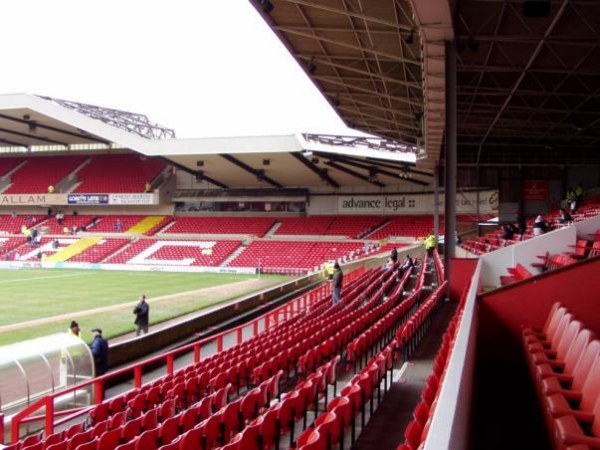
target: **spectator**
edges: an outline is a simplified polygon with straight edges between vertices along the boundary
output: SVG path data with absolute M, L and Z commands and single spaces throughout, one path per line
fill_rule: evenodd
M 396 263 L 398 259 L 398 253 L 397 248 L 393 248 L 390 255 L 390 258 L 393 263 Z
M 388 257 L 388 258 L 385 265 L 383 267 L 382 265 L 382 270 L 385 271 L 392 269 L 394 265 L 394 262 L 391 257 Z
M 47 189 L 48 193 L 50 194 L 54 193 L 55 189 L 55 188 L 53 185 L 49 185 Z
M 145 185 L 145 192 L 147 193 L 151 193 L 153 191 L 152 186 L 150 182 L 146 182 Z
M 506 224 L 503 226 L 503 230 L 502 239 L 513 239 L 514 235 L 514 228 L 512 224 Z
M 326 262 L 325 267 L 327 278 L 328 280 L 332 280 L 334 272 L 335 272 L 334 266 L 334 262 L 332 261 L 331 261 L 327 263 Z
M 106 373 L 108 369 L 108 360 L 109 348 L 108 341 L 102 337 L 102 330 L 98 328 L 95 328 L 91 330 L 94 334 L 94 339 L 90 345 L 91 351 L 94 357 L 95 372 L 96 376 L 100 376 Z
M 59 247 L 59 243 L 58 239 L 54 239 L 52 242 L 52 247 L 53 249 L 57 249 Z
M 53 210 L 52 209 L 50 206 L 47 211 L 47 216 L 49 219 L 52 215 Z
M 64 227 L 63 228 L 63 233 L 66 235 L 70 234 L 70 231 L 68 227 L 66 226 Z
M 541 215 L 538 215 L 535 220 L 533 226 L 533 232 L 534 236 L 538 236 L 547 232 L 548 230 L 548 224 L 546 223 Z
M 560 211 L 560 216 L 558 220 L 559 223 L 563 224 L 568 223 L 573 221 L 573 219 L 571 215 L 563 208 L 561 208 Z
M 60 211 L 58 212 L 57 212 L 55 217 L 59 225 L 62 225 L 64 217 L 64 213 Z
M 340 266 L 337 260 L 334 264 L 334 273 L 332 279 L 332 289 L 333 287 L 332 296 L 332 303 L 335 305 L 341 301 L 341 293 L 343 285 L 343 274 Z
M 433 256 L 433 252 L 437 245 L 437 241 L 436 236 L 432 233 L 425 239 L 424 244 L 425 248 L 429 257 Z
M 71 233 L 72 235 L 76 235 L 78 230 L 77 226 L 75 225 L 73 225 L 71 229 Z
M 122 222 L 120 218 L 117 218 L 114 224 L 114 230 L 117 231 L 121 231 L 123 226 Z
M 11 213 L 11 217 L 14 219 L 17 218 L 17 214 L 16 211 L 13 210 Z
M 518 212 L 517 213 L 517 221 L 516 232 L 521 235 L 521 240 L 527 229 L 526 221 L 524 216 L 520 211 Z
M 139 302 L 134 309 L 133 312 L 136 316 L 134 323 L 136 326 L 136 336 L 139 336 L 141 331 L 146 335 L 148 331 L 149 319 L 149 306 L 146 300 L 146 296 L 142 294 L 139 298 Z
M 70 323 L 69 330 L 66 332 L 69 334 L 78 337 L 80 337 L 80 328 L 78 323 L 74 320 Z
M 407 270 L 411 269 L 414 265 L 414 261 L 409 254 L 406 254 L 405 260 L 402 265 L 398 268 L 398 274 L 397 281 L 399 281 Z
M 566 203 L 567 203 L 566 207 L 570 208 L 571 212 L 572 213 L 576 212 L 577 202 L 577 198 L 575 192 L 572 188 L 568 188 L 567 190 L 566 197 Z

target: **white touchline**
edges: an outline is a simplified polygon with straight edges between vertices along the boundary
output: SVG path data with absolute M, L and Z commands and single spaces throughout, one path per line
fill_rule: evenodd
M 91 275 L 94 273 L 92 272 L 88 273 L 84 273 L 70 274 L 64 275 L 50 276 L 35 278 L 17 279 L 0 281 L 0 285 L 1 284 L 20 282 L 30 282 L 40 280 L 52 279 L 70 277 L 83 276 L 87 275 Z

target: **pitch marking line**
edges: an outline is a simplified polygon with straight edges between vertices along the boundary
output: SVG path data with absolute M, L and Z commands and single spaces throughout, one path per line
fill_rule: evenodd
M 56 279 L 61 278 L 72 277 L 76 277 L 89 275 L 93 275 L 93 273 L 75 273 L 77 274 L 72 274 L 52 276 L 39 277 L 20 279 L 6 280 L 0 281 L 0 284 L 14 283 L 21 282 L 31 282 L 39 280 Z

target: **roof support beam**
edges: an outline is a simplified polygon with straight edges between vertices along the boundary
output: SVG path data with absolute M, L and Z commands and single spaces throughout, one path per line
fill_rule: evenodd
M 562 16 L 570 0 L 563 0 L 563 1 L 559 9 L 556 13 L 552 21 L 530 57 L 517 80 L 514 84 L 508 96 L 490 125 L 490 127 L 482 138 L 477 157 L 477 162 L 480 162 L 481 150 L 483 145 L 508 105 L 528 72 L 537 58 L 545 43 L 545 41 L 550 35 Z
M 339 188 L 340 186 L 336 181 L 329 176 L 328 172 L 321 169 L 310 161 L 307 157 L 302 154 L 298 152 L 294 152 L 290 154 L 298 161 L 304 165 L 314 173 L 321 179 L 327 183 L 331 186 L 335 188 Z
M 386 185 L 377 180 L 369 179 L 369 177 L 363 175 L 357 172 L 347 168 L 344 166 L 334 161 L 326 161 L 325 164 L 336 169 L 341 171 L 356 178 L 370 183 L 382 188 L 386 186 Z
M 4 128 L 0 128 L 0 132 L 3 132 L 12 135 L 23 137 L 30 139 L 46 142 L 51 144 L 60 145 L 67 147 L 68 145 L 67 143 L 50 139 L 45 137 L 37 136 L 31 133 L 23 133 Z
M 257 177 L 259 179 L 265 181 L 275 187 L 280 188 L 284 188 L 281 184 L 270 178 L 262 172 L 249 166 L 238 159 L 234 157 L 229 154 L 219 154 L 222 158 L 233 164 L 250 173 Z
M 80 133 L 71 132 L 67 130 L 61 129 L 47 125 L 45 125 L 35 122 L 35 126 L 39 129 L 43 129 L 70 136 L 85 139 L 94 142 L 99 143 L 103 143 L 109 146 L 111 145 L 111 142 L 97 137 Z M 0 118 L 20 123 L 29 126 L 33 122 L 30 120 L 26 120 L 13 117 L 9 115 L 4 114 L 0 114 Z

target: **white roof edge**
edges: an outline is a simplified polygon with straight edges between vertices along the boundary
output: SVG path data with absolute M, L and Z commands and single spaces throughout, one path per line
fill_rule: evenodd
M 114 127 L 99 120 L 90 118 L 82 114 L 31 94 L 2 94 L 0 98 L 0 110 L 23 109 L 28 109 L 50 117 L 119 145 L 149 156 L 198 154 L 237 153 L 257 153 L 303 151 L 303 141 L 299 135 L 224 137 L 174 139 L 146 139 Z
M 5 110 L 25 108 L 53 118 L 64 123 L 128 148 L 145 153 L 146 140 L 138 136 L 126 132 L 95 119 L 90 118 L 77 112 L 31 94 L 9 94 L 5 95 L 0 95 L 0 110 Z

